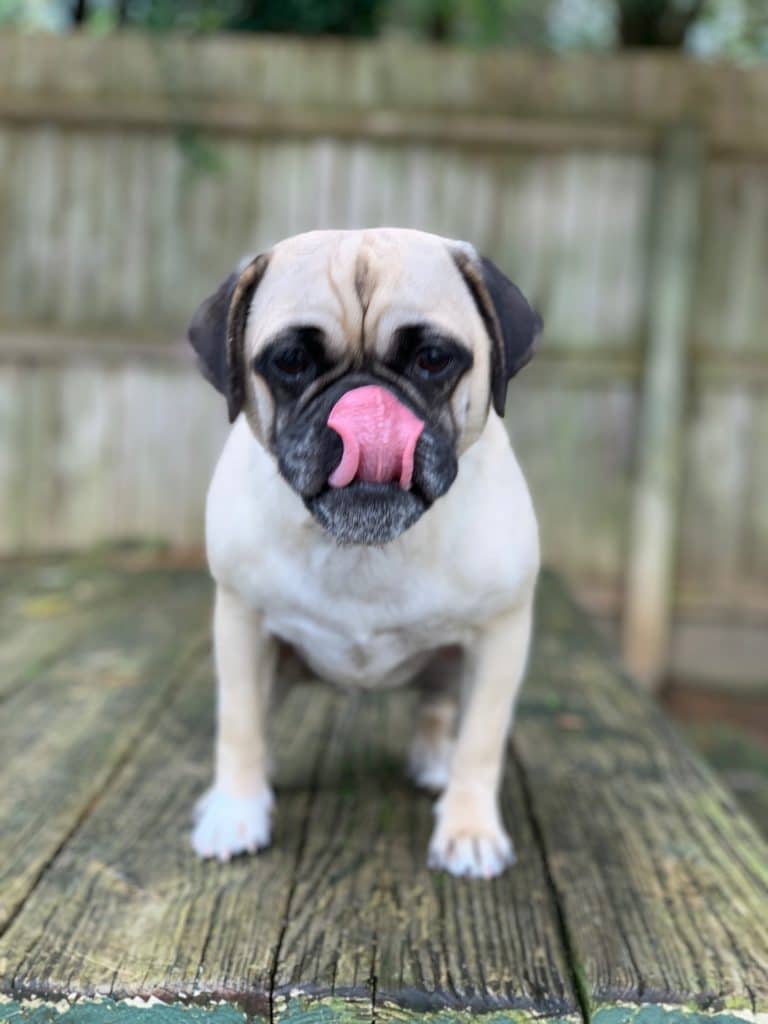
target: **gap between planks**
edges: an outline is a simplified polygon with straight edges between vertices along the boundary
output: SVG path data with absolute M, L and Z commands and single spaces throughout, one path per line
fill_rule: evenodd
M 285 901 L 280 929 L 274 951 L 269 973 L 268 1004 L 269 1024 L 276 1024 L 275 1003 L 278 972 L 280 968 L 283 949 L 291 918 L 291 913 L 298 884 L 300 870 L 307 845 L 312 816 L 310 810 L 319 790 L 321 767 L 331 747 L 331 742 L 320 745 L 315 759 L 309 784 L 298 844 L 294 859 L 291 879 Z M 332 739 L 340 716 L 331 709 L 326 716 L 326 726 L 330 726 L 328 739 Z M 376 1024 L 375 989 L 372 984 L 370 1014 L 371 1012 L 371 1024 Z M 375 943 L 372 952 L 371 978 L 373 978 Z
M 300 940 L 307 924 L 311 925 L 311 919 L 301 912 L 307 904 L 306 896 L 314 893 L 318 878 L 324 877 L 322 872 L 327 871 L 328 860 L 317 865 L 318 870 L 306 872 L 301 870 L 308 863 L 311 868 L 317 861 L 318 840 L 323 841 L 324 836 L 332 846 L 338 824 L 340 833 L 345 834 L 342 826 L 349 823 L 361 809 L 369 805 L 371 809 L 371 825 L 380 831 L 367 835 L 363 835 L 362 842 L 358 839 L 358 849 L 352 849 L 347 855 L 347 860 L 341 863 L 339 870 L 346 873 L 359 871 L 355 857 L 366 855 L 366 844 L 370 845 L 373 839 L 380 838 L 382 815 L 389 812 L 390 804 L 394 809 L 394 813 L 398 814 L 398 819 L 394 824 L 390 823 L 390 830 L 399 834 L 405 831 L 408 822 L 402 818 L 403 809 L 397 801 L 404 799 L 402 787 L 387 770 L 394 748 L 390 742 L 392 737 L 408 718 L 407 713 L 401 711 L 399 717 L 393 716 L 385 720 L 385 713 L 375 708 L 383 708 L 382 704 L 366 704 L 366 708 L 372 708 L 360 714 L 360 707 L 356 708 L 353 700 L 346 701 L 341 709 L 337 709 L 338 702 L 332 704 L 321 699 L 322 713 L 315 718 L 315 737 L 316 747 L 310 750 L 306 762 L 306 773 L 302 777 L 298 791 L 294 784 L 293 791 L 286 794 L 288 806 L 293 808 L 290 813 L 292 842 L 284 847 L 287 860 L 291 859 L 283 876 L 286 880 L 285 889 L 279 893 L 279 898 L 275 899 L 273 913 L 276 926 L 274 930 L 275 937 L 274 944 L 270 946 L 266 963 L 267 969 L 262 976 L 266 984 L 261 988 L 260 1007 L 250 1007 L 254 1013 L 258 1013 L 261 1007 L 268 1008 L 269 1019 L 274 1022 L 282 1020 L 286 1023 L 292 1019 L 298 1020 L 302 1015 L 294 1016 L 290 1006 L 286 1007 L 284 1001 L 290 994 L 292 979 L 298 972 L 302 972 L 314 965 L 315 946 L 310 942 L 302 945 Z M 556 724 L 556 718 L 550 705 L 546 703 L 549 697 L 559 696 L 565 702 L 560 705 L 572 718 L 576 712 L 586 716 L 587 725 L 589 720 L 589 705 L 576 703 L 571 706 L 568 701 L 576 700 L 581 689 L 580 683 L 588 684 L 584 690 L 583 699 L 588 699 L 595 705 L 595 711 L 598 718 L 599 704 L 605 701 L 609 693 L 605 689 L 606 683 L 595 678 L 583 679 L 585 666 L 581 666 L 581 674 L 579 674 L 579 664 L 588 656 L 591 667 L 590 672 L 593 677 L 601 666 L 612 678 L 610 682 L 611 694 L 615 694 L 620 703 L 627 702 L 626 713 L 631 717 L 633 713 L 638 715 L 638 724 L 643 725 L 641 720 L 647 707 L 649 715 L 651 705 L 642 698 L 637 701 L 628 699 L 628 695 L 624 693 L 624 682 L 617 679 L 617 668 L 614 657 L 607 657 L 604 646 L 597 639 L 588 619 L 569 598 L 567 603 L 558 592 L 559 588 L 549 581 L 545 585 L 548 603 L 553 607 L 545 618 L 549 619 L 548 632 L 560 634 L 558 641 L 566 653 L 570 652 L 570 657 L 573 663 L 565 674 L 562 670 L 559 675 L 554 672 L 554 666 L 549 664 L 547 659 L 553 656 L 545 650 L 532 674 L 538 678 L 530 680 L 532 686 L 527 726 L 523 729 L 518 752 L 511 755 L 518 770 L 509 772 L 512 781 L 517 780 L 517 784 L 522 790 L 523 804 L 527 810 L 526 819 L 530 824 L 533 837 L 528 849 L 531 855 L 535 847 L 538 852 L 538 861 L 545 873 L 547 885 L 550 891 L 549 904 L 557 913 L 557 927 L 564 965 L 571 972 L 578 1003 L 578 1013 L 584 1022 L 590 1021 L 595 1014 L 599 1015 L 617 1010 L 621 997 L 609 994 L 614 1007 L 605 1007 L 605 998 L 608 994 L 603 989 L 601 1005 L 601 991 L 596 992 L 595 1005 L 590 1009 L 590 999 L 580 972 L 584 969 L 580 966 L 578 954 L 584 938 L 584 925 L 572 916 L 568 916 L 569 909 L 568 904 L 569 899 L 573 902 L 573 894 L 562 887 L 570 885 L 568 876 L 563 874 L 563 865 L 553 858 L 552 852 L 549 848 L 551 842 L 555 845 L 551 848 L 562 858 L 563 848 L 561 841 L 559 855 L 557 848 L 559 836 L 552 831 L 554 822 L 552 818 L 553 808 L 551 801 L 548 808 L 546 794 L 541 788 L 539 774 L 542 764 L 541 758 L 545 753 L 539 750 L 541 729 L 546 724 L 550 742 L 554 740 L 556 736 L 551 727 Z M 339 975 L 339 968 L 343 967 L 346 972 L 346 981 L 352 980 L 355 990 L 347 1005 L 349 1013 L 357 1012 L 361 1020 L 380 1022 L 407 1019 L 410 1014 L 419 1015 L 413 1007 L 392 1008 L 388 1003 L 379 1000 L 380 951 L 383 951 L 383 965 L 386 972 L 387 963 L 386 954 L 390 954 L 389 959 L 390 975 L 397 976 L 392 970 L 392 941 L 388 946 L 377 933 L 375 925 L 381 908 L 373 903 L 366 913 L 367 919 L 358 933 L 366 940 L 365 949 L 365 956 L 360 958 L 363 965 L 360 970 L 350 974 L 350 955 L 363 952 L 363 943 L 361 939 L 356 947 L 354 940 L 339 939 L 341 943 L 347 941 L 344 960 L 335 960 L 331 957 L 331 970 L 324 975 L 330 979 L 327 997 L 321 995 L 315 1002 L 316 1010 L 319 1014 L 325 1009 L 330 1011 L 332 1002 L 336 1001 L 340 1006 L 343 1002 L 343 995 L 338 994 L 343 986 L 336 988 L 336 980 Z M 367 758 L 368 747 L 366 737 L 374 734 L 374 726 L 383 722 L 386 728 L 380 731 L 384 739 L 383 759 L 380 753 L 375 756 L 372 763 Z M 112 789 L 117 788 L 115 784 L 118 775 L 128 767 L 131 757 L 125 754 L 121 766 L 113 768 L 106 783 L 99 789 L 98 800 L 104 803 Z M 460 907 L 456 902 L 456 894 L 447 881 L 445 891 L 449 892 L 446 903 L 440 903 L 437 896 L 430 905 L 433 909 L 439 905 L 438 923 L 444 924 L 443 914 L 446 904 L 451 911 L 460 912 L 464 904 Z M 353 800 L 345 805 L 339 800 L 336 791 L 349 776 L 358 786 Z M 222 920 L 217 910 L 208 923 L 208 930 L 203 943 L 203 955 L 208 950 L 213 934 L 221 929 Z M 162 730 L 157 728 L 148 731 L 146 735 L 142 736 L 140 744 L 135 745 L 131 753 L 144 749 L 149 745 L 158 744 L 157 734 Z M 579 843 L 583 846 L 587 843 L 584 834 L 586 829 L 585 820 L 579 821 L 572 820 L 574 834 L 580 833 Z M 245 1004 L 249 997 L 247 985 L 232 997 L 232 1002 L 243 1007 L 247 1011 Z M 624 733 L 618 731 L 614 734 L 605 733 L 600 742 L 612 744 L 623 742 Z M 570 755 L 565 749 L 566 764 L 569 756 L 576 756 L 579 752 L 568 739 L 569 733 L 559 733 L 562 745 L 566 748 L 570 745 L 573 749 Z M 356 891 L 345 887 L 345 882 L 337 879 L 334 883 L 344 900 L 351 893 L 355 895 Z M 537 703 L 544 709 L 546 705 L 546 723 L 541 722 L 537 725 L 535 711 Z M 356 732 L 342 744 L 337 740 L 346 733 L 349 737 L 349 730 L 344 727 L 354 721 L 357 726 Z M 45 868 L 46 873 L 50 872 L 53 865 L 66 843 L 63 843 Z M 449 1006 L 443 1011 L 435 1009 L 436 1016 L 443 1012 L 458 1019 L 462 1011 L 453 1011 Z M 661 746 L 669 746 L 671 739 L 664 730 L 662 735 L 657 738 Z M 420 814 L 423 818 L 427 804 L 422 802 L 417 809 L 414 801 L 414 814 Z M 86 809 L 72 834 L 81 828 L 88 815 Z M 360 876 L 363 880 L 356 892 L 365 891 L 365 871 L 364 866 Z M 397 874 L 398 863 L 389 864 L 384 862 L 383 866 Z M 212 881 L 219 889 L 217 897 L 222 895 L 221 880 L 216 881 L 217 876 L 212 876 Z M 455 963 L 446 961 L 446 972 L 450 980 L 450 973 Z M 198 963 L 198 977 L 200 977 L 204 964 L 202 954 Z M 509 1019 L 515 1018 L 516 1011 L 512 1008 L 505 1011 Z M 636 967 L 636 976 L 643 983 L 643 969 Z M 329 853 L 331 864 L 339 851 L 331 849 Z M 195 879 L 199 880 L 196 869 L 192 868 L 192 884 L 196 884 Z M 616 945 L 622 945 L 622 937 L 617 933 L 614 937 Z M 303 740 L 297 741 L 300 747 L 302 742 L 314 734 L 305 731 Z M 178 686 L 172 695 L 180 698 L 182 688 Z M 325 955 L 323 969 L 313 977 L 319 977 L 325 969 L 325 963 L 329 958 Z M 408 910 L 417 905 L 406 900 L 405 906 Z M 465 899 L 466 891 L 458 891 L 459 900 Z M 389 796 L 389 788 L 393 780 L 395 784 L 393 794 Z M 701 1020 L 710 1019 L 709 1013 L 701 1013 Z M 199 744 L 194 747 L 194 755 L 199 758 Z M 410 897 L 414 894 L 406 886 L 403 891 Z M 283 973 L 283 985 L 278 984 L 281 969 Z M 300 701 L 295 710 L 301 714 L 302 706 Z M 322 824 L 325 819 L 327 832 L 322 833 Z M 556 653 L 561 667 L 563 654 Z M 284 731 L 284 739 L 289 736 L 293 730 Z M 385 877 L 382 882 L 385 892 L 388 879 Z M 574 935 L 569 934 L 569 930 L 572 924 L 575 928 Z M 425 1020 L 432 1015 L 431 1008 L 424 1016 Z M 642 958 L 644 951 L 642 944 L 638 947 Z M 289 932 L 293 928 L 293 944 L 291 948 L 291 937 Z M 373 863 L 376 859 L 375 851 L 371 850 Z M 334 909 L 338 917 L 338 898 Z M 578 801 L 572 810 L 575 816 L 578 805 Z M 435 891 L 439 894 L 444 890 L 438 886 Z M 660 767 L 666 770 L 666 762 L 662 762 Z M 631 954 L 633 948 L 624 942 Z M 753 992 L 751 1004 L 755 1005 L 755 997 Z M 225 975 L 225 980 L 231 980 L 232 975 Z M 308 992 L 308 999 L 312 999 L 311 988 Z M 490 1012 L 494 1012 L 497 1007 L 488 1007 Z M 151 708 L 144 717 L 149 717 L 152 713 Z M 171 734 L 164 739 L 173 739 L 175 735 Z M 239 895 L 234 905 L 236 909 L 239 901 Z M 305 1013 L 302 1019 L 308 1020 L 309 1016 Z M 574 1018 L 578 1015 L 575 1007 L 573 1013 Z M 203 667 L 202 672 L 208 673 L 207 667 Z M 677 806 L 673 800 L 672 812 Z M 215 940 L 220 942 L 221 936 L 217 935 Z M 383 1001 L 387 993 L 383 992 L 381 996 Z M 171 970 L 175 969 L 175 965 L 171 961 Z M 589 886 L 589 880 L 585 878 L 585 884 Z M 491 894 L 492 890 L 488 888 L 487 894 Z M 576 674 L 571 678 L 572 669 Z M 472 900 L 476 895 L 473 889 Z M 451 922 L 447 921 L 449 931 Z M 555 930 L 555 922 L 553 922 L 553 933 Z M 681 811 L 686 809 L 680 804 Z M 717 787 L 713 781 L 713 790 Z M 442 940 L 445 941 L 446 936 L 442 935 Z M 526 875 L 520 876 L 525 881 Z M 451 933 L 449 940 L 455 936 Z M 169 987 L 168 994 L 173 993 Z M 365 978 L 366 965 L 368 972 Z M 548 678 L 552 671 L 552 679 Z M 644 1007 L 650 1011 L 652 1007 Z M 164 700 L 167 692 L 162 695 Z M 498 1012 L 505 1013 L 501 1008 Z M 342 859 L 345 854 L 342 849 Z M 590 778 L 586 774 L 584 779 Z M 573 912 L 573 905 L 569 908 Z M 311 976 L 306 979 L 312 981 Z M 488 969 L 492 971 L 491 964 Z M 595 977 L 588 979 L 594 981 Z M 615 711 L 620 711 L 618 706 Z M 573 738 L 578 739 L 578 734 Z M 219 923 L 214 923 L 217 918 Z M 241 936 L 237 941 L 242 941 Z M 325 948 L 321 952 L 326 953 Z M 478 980 L 483 981 L 482 976 Z M 611 785 L 610 780 L 607 785 Z M 405 848 L 407 854 L 407 844 Z M 450 903 L 451 898 L 454 902 Z
M 544 832 L 535 807 L 529 776 L 515 745 L 513 731 L 509 747 L 509 756 L 519 776 L 524 801 L 532 831 L 534 843 L 539 853 L 543 868 L 547 886 L 555 912 L 561 943 L 583 1024 L 590 1024 L 591 1018 L 589 995 L 578 966 L 576 947 L 567 924 L 567 913 L 561 898 L 550 863 L 548 850 Z

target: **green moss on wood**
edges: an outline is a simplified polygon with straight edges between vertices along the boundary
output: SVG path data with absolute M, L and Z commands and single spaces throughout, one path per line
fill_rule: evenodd
M 0 1002 L 0 1023 L 5 1024 L 244 1024 L 253 1020 L 237 1007 L 221 1004 L 207 1007 L 181 1004 L 122 1002 L 106 999 L 97 1001 L 79 1001 L 69 1006 L 65 1003 L 45 1003 L 35 1000 L 27 1002 Z
M 252 1024 L 255 1017 L 230 1004 L 201 1006 L 178 1003 L 170 1004 L 132 1001 L 124 1002 L 105 999 L 96 1001 L 79 1001 L 71 1005 L 62 1002 L 54 1004 L 37 1001 L 0 1003 L 0 1021 L 4 1024 Z M 348 1000 L 338 997 L 309 998 L 296 997 L 276 1002 L 274 1019 L 282 1024 L 371 1024 L 371 1005 L 362 1000 Z M 655 1005 L 635 1006 L 602 1007 L 592 1015 L 591 1024 L 744 1024 L 751 1016 Z M 423 1012 L 388 1004 L 376 1008 L 375 1020 L 380 1024 L 471 1024 L 480 1020 L 485 1024 L 529 1024 L 543 1019 L 525 1011 L 503 1010 L 479 1014 L 467 1010 L 445 1009 Z M 575 1017 L 546 1018 L 548 1024 L 573 1024 Z
M 593 1013 L 591 1019 L 591 1024 L 744 1024 L 745 1020 L 755 1020 L 755 1015 L 750 1013 L 746 1008 L 743 1016 L 733 1012 L 710 1012 L 702 1010 L 658 1005 L 646 1005 L 640 1006 L 629 1005 L 623 1006 L 603 1007 Z
M 317 998 L 298 996 L 296 997 L 276 999 L 274 1006 L 274 1020 L 280 1024 L 370 1024 L 372 1017 L 371 1001 L 355 999 L 350 1000 L 337 997 L 325 997 Z

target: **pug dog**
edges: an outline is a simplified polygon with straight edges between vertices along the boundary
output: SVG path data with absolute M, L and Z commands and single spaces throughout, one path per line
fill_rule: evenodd
M 513 847 L 500 816 L 498 795 L 508 733 L 526 663 L 539 558 L 538 530 L 529 492 L 502 421 L 508 382 L 530 360 L 542 323 L 514 283 L 469 244 L 413 230 L 314 231 L 287 239 L 237 268 L 197 310 L 188 332 L 203 373 L 226 398 L 232 429 L 214 473 L 207 499 L 206 551 L 216 586 L 213 626 L 218 705 L 214 784 L 198 805 L 192 843 L 199 856 L 225 859 L 269 845 L 273 794 L 269 785 L 267 724 L 271 693 L 291 662 L 341 687 L 374 689 L 414 682 L 422 694 L 410 752 L 410 772 L 416 783 L 439 794 L 427 863 L 456 875 L 491 878 L 514 862 Z

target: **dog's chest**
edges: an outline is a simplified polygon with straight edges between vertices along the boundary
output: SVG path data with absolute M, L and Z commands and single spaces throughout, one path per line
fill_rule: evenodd
M 400 684 L 417 671 L 432 651 L 446 644 L 466 642 L 478 617 L 477 600 L 470 603 L 458 577 L 383 556 L 380 551 L 355 552 L 337 549 L 325 558 L 317 553 L 302 563 L 276 553 L 269 560 L 269 572 L 245 584 L 252 600 L 263 608 L 265 628 L 294 646 L 319 676 L 344 685 L 370 688 Z

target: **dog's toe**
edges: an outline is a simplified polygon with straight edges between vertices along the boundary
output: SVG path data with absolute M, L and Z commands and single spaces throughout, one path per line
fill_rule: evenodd
M 235 797 L 228 795 L 214 787 L 201 798 L 195 809 L 195 824 L 191 839 L 195 853 L 204 858 L 216 858 L 224 862 L 239 854 L 257 852 L 269 845 L 271 830 L 271 813 L 273 798 L 269 789 L 254 797 Z
M 429 845 L 428 866 L 434 869 L 444 870 L 456 876 L 487 879 L 497 876 L 516 861 L 512 844 L 505 832 L 501 831 L 494 834 L 449 836 L 436 834 Z
M 469 792 L 456 792 L 444 795 L 435 808 L 436 824 L 429 846 L 428 863 L 431 868 L 445 870 L 454 875 L 475 878 L 489 878 L 497 876 L 516 861 L 513 846 L 504 828 L 492 793 L 477 789 Z

